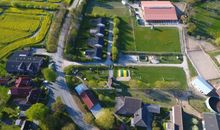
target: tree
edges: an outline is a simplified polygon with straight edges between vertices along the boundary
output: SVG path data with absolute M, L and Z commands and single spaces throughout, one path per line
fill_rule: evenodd
M 215 44 L 218 46 L 220 46 L 220 37 L 215 40 Z
M 98 114 L 100 114 L 96 119 L 95 121 L 97 125 L 103 129 L 112 129 L 114 124 L 114 120 L 115 121 L 113 113 L 108 109 L 104 109 Z
M 116 46 L 112 46 L 112 60 L 115 61 L 117 60 L 118 54 L 118 50 Z
M 88 86 L 94 88 L 98 87 L 97 86 L 97 84 L 95 80 L 89 80 L 88 82 Z
M 76 125 L 72 123 L 69 123 L 65 125 L 62 129 L 63 130 L 76 130 Z
M 91 113 L 87 112 L 83 117 L 84 121 L 87 123 L 92 124 L 94 119 L 93 115 Z
M 44 68 L 46 69 L 43 69 L 42 73 L 43 73 L 45 79 L 51 82 L 54 82 L 55 81 L 57 76 L 56 74 L 57 73 L 52 70 L 53 69 L 48 68 Z
M 61 112 L 65 111 L 65 105 L 63 103 L 61 99 L 61 97 L 57 97 L 56 100 L 57 101 L 52 104 L 52 110 L 55 112 Z
M 189 35 L 193 35 L 195 32 L 197 27 L 196 26 L 194 23 L 189 23 L 187 26 L 187 32 Z
M 43 104 L 41 103 L 37 103 L 33 105 L 25 112 L 26 116 L 31 120 L 35 120 L 33 119 L 37 120 L 44 121 L 45 118 L 49 111 L 49 108 Z

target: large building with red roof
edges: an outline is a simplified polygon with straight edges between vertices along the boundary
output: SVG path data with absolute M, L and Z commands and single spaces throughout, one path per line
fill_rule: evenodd
M 141 1 L 141 6 L 143 17 L 144 18 L 146 22 L 151 23 L 177 23 L 178 21 L 178 20 L 175 7 L 170 1 Z

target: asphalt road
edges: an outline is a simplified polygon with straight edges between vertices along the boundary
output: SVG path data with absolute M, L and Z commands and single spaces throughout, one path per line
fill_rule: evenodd
M 70 14 L 67 14 L 67 16 L 64 21 L 64 23 L 62 27 L 58 43 L 57 53 L 51 55 L 51 56 L 56 64 L 57 76 L 58 74 L 56 82 L 50 85 L 49 86 L 49 87 L 51 91 L 51 97 L 54 101 L 58 95 L 62 100 L 65 105 L 66 105 L 67 109 L 69 115 L 78 126 L 83 130 L 89 130 L 96 129 L 96 128 L 90 125 L 85 123 L 83 119 L 83 113 L 80 109 L 77 104 L 74 100 L 65 81 L 65 75 L 63 71 L 63 54 L 64 44 L 67 34 L 68 36 L 69 29 L 71 25 L 71 21 Z M 75 9 L 80 1 L 81 0 L 74 0 L 74 1 L 70 7 L 69 6 L 69 10 Z

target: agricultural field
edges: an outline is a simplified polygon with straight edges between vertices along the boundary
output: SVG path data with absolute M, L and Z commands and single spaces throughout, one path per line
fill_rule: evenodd
M 51 22 L 52 14 L 50 14 L 41 10 L 30 10 L 32 9 L 22 10 L 14 8 L 10 8 L 5 10 L 4 9 L 4 13 L 0 14 L 0 32 L 4 32 L 0 35 L 0 52 L 4 52 L 0 54 L 0 59 L 7 55 L 12 51 L 21 47 L 23 47 L 27 45 L 32 45 L 38 43 L 40 43 L 45 37 L 49 29 Z
M 36 32 L 40 25 L 41 21 L 41 17 L 39 16 L 35 16 L 20 14 L 15 14 L 5 13 L 2 15 L 0 15 L 0 30 L 2 33 L 0 37 L 0 45 L 9 43 L 19 39 L 24 38 L 28 36 L 30 36 Z
M 204 37 L 212 38 L 216 38 L 220 36 L 220 30 L 219 32 L 220 24 L 220 19 L 220 1 L 205 1 L 207 2 L 202 2 L 195 5 L 193 11 L 193 15 L 192 20 L 196 25 L 197 26 L 196 35 L 200 35 Z

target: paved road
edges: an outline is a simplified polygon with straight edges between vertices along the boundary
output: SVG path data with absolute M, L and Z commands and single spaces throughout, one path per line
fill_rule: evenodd
M 43 52 L 40 54 L 47 54 L 51 56 L 55 62 L 56 63 L 57 75 L 58 75 L 57 78 L 56 82 L 50 85 L 49 86 L 49 87 L 51 91 L 51 97 L 54 101 L 56 98 L 56 97 L 60 96 L 63 102 L 67 107 L 67 112 L 68 110 L 69 115 L 73 120 L 81 129 L 85 130 L 89 130 L 96 129 L 96 128 L 92 126 L 85 123 L 83 119 L 83 113 L 80 109 L 77 104 L 74 100 L 69 90 L 67 85 L 66 85 L 64 72 L 63 71 L 63 54 L 64 44 L 67 34 L 68 36 L 69 29 L 71 25 L 71 21 L 70 12 L 65 19 L 61 31 L 59 39 L 58 44 L 57 52 L 54 54 L 49 54 L 47 53 L 43 50 L 36 50 L 39 54 L 39 52 Z M 77 7 L 78 4 L 80 0 L 74 0 L 74 1 L 70 7 L 69 9 L 71 10 Z

